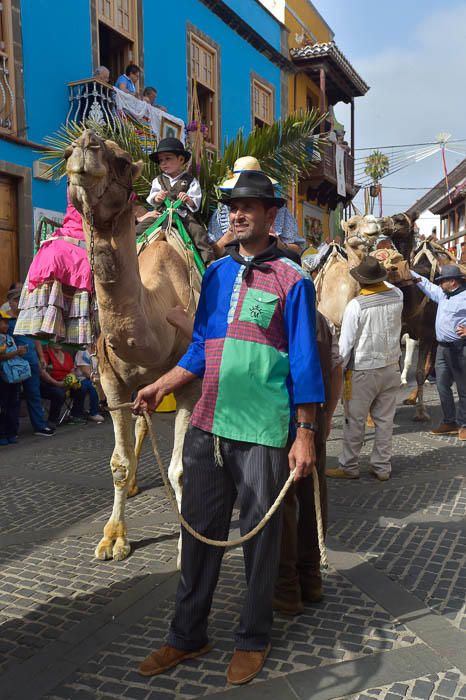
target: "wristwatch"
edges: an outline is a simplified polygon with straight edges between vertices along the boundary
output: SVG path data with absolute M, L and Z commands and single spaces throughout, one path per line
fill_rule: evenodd
M 315 422 L 296 422 L 296 426 L 297 428 L 301 428 L 309 430 L 313 432 L 317 432 L 318 428 L 318 424 Z

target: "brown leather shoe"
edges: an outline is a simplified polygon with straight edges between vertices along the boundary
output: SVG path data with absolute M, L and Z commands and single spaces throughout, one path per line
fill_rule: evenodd
M 244 684 L 250 681 L 260 672 L 271 649 L 271 643 L 265 649 L 258 651 L 253 651 L 235 650 L 227 671 L 227 679 L 229 683 L 237 685 Z
M 316 603 L 321 601 L 323 597 L 322 579 L 321 576 L 316 574 L 316 575 L 303 578 L 302 577 L 300 582 L 301 586 L 302 600 L 307 603 Z
M 325 471 L 325 475 L 332 478 L 351 479 L 359 479 L 359 475 L 351 474 L 347 472 L 342 468 L 338 467 L 339 468 L 327 468 Z
M 431 434 L 438 435 L 457 434 L 459 430 L 458 426 L 456 424 L 442 423 L 438 427 L 431 429 Z
M 194 658 L 202 655 L 206 653 L 212 648 L 212 644 L 208 644 L 198 650 L 190 651 L 178 649 L 169 645 L 165 645 L 151 653 L 138 667 L 138 672 L 143 676 L 151 676 L 160 674 L 174 667 L 184 660 Z
M 300 596 L 291 597 L 287 598 L 285 597 L 281 597 L 278 595 L 274 595 L 272 603 L 273 610 L 283 614 L 291 616 L 295 616 L 301 614 L 304 610 L 304 606 Z
M 458 434 L 458 439 L 462 441 L 466 441 L 466 427 L 464 426 L 460 428 Z

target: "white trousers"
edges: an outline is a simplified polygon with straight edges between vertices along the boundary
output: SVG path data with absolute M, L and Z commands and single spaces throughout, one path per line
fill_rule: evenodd
M 375 432 L 374 445 L 370 459 L 371 469 L 380 474 L 390 474 L 391 470 L 392 437 L 397 395 L 400 384 L 400 372 L 398 363 L 381 368 L 368 370 L 352 370 L 352 389 L 351 398 L 344 401 L 344 409 L 345 417 L 343 437 L 343 448 L 339 460 L 340 466 L 347 472 L 355 475 L 359 474 L 358 460 L 364 439 L 366 421 L 369 413 L 372 417 L 375 425 Z

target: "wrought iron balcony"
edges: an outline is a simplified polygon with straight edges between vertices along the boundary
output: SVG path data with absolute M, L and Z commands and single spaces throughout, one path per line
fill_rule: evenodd
M 309 160 L 313 162 L 309 169 L 302 173 L 299 182 L 299 191 L 306 196 L 308 200 L 316 200 L 321 204 L 328 204 L 333 210 L 339 202 L 346 203 L 352 199 L 358 190 L 354 183 L 354 160 L 348 151 L 344 151 L 344 165 L 346 197 L 337 193 L 337 178 L 336 145 L 330 142 L 320 142 L 320 157 L 311 152 Z
M 14 119 L 15 97 L 11 84 L 8 62 L 8 55 L 0 49 L 0 129 L 4 129 L 10 131 L 13 129 Z
M 83 122 L 87 120 L 91 120 L 98 123 L 107 123 L 114 124 L 116 111 L 114 93 L 113 87 L 96 78 L 91 78 L 68 83 L 69 93 L 69 108 L 66 121 Z

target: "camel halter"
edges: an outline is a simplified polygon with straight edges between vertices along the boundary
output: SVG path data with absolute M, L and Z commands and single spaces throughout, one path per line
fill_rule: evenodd
M 143 416 L 148 430 L 153 451 L 162 479 L 168 499 L 180 523 L 191 536 L 203 543 L 214 547 L 228 548 L 240 545 L 250 540 L 263 529 L 273 516 L 280 506 L 287 492 L 294 480 L 295 470 L 291 471 L 289 476 L 272 506 L 257 525 L 248 533 L 236 539 L 230 540 L 214 540 L 206 537 L 193 529 L 180 512 L 169 482 L 166 469 L 161 458 L 150 416 L 147 411 L 143 411 Z M 324 537 L 320 499 L 320 488 L 317 470 L 315 463 L 312 468 L 312 472 L 314 491 L 314 500 L 316 516 L 318 539 L 322 568 L 328 569 L 328 561 Z M 121 410 L 132 410 L 133 403 L 123 403 L 115 406 L 107 407 L 110 412 Z

